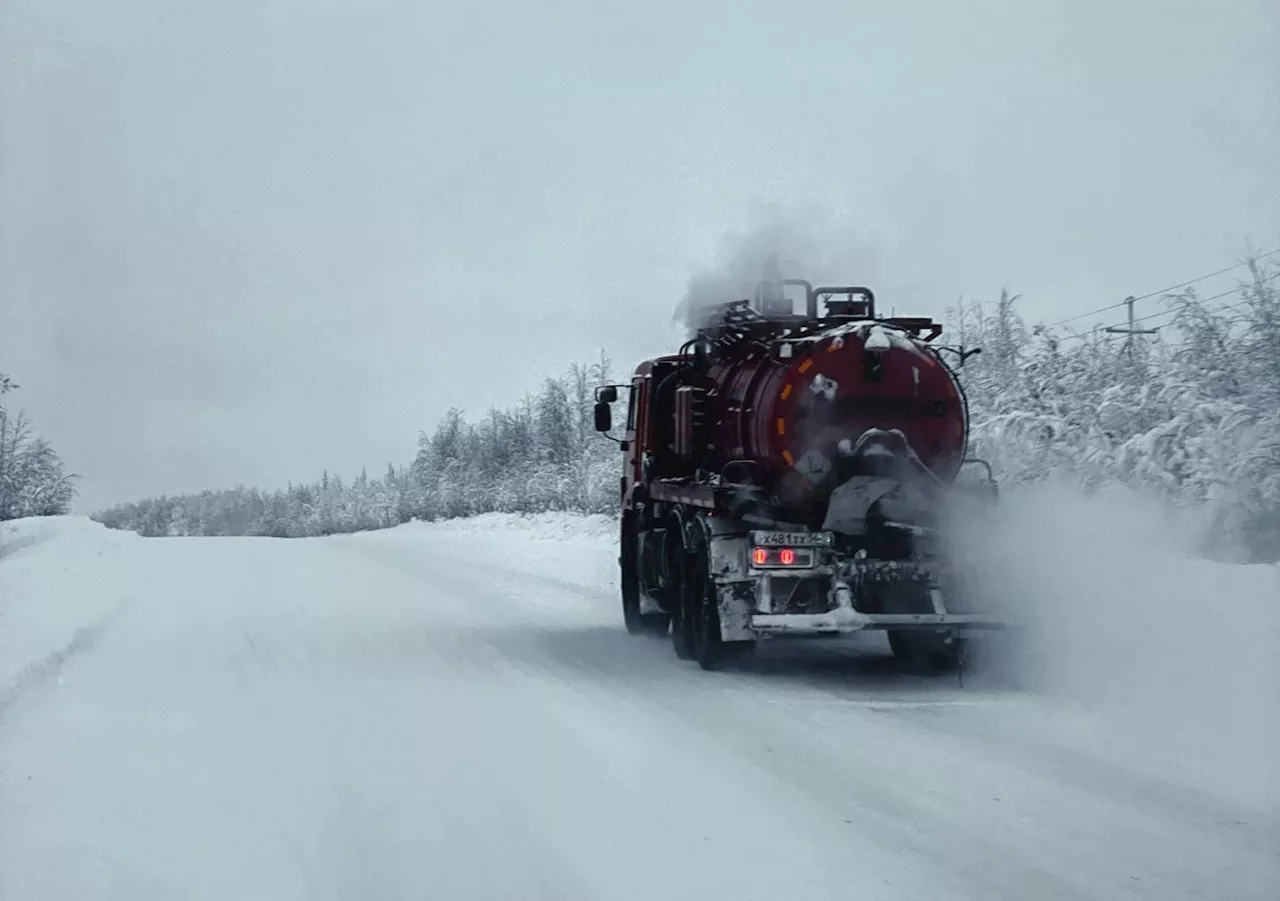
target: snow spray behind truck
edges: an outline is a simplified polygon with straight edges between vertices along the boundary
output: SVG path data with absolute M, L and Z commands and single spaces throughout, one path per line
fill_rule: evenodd
M 943 508 L 966 465 L 976 464 L 986 470 L 978 491 L 993 502 L 998 490 L 985 461 L 967 457 L 969 413 L 961 382 L 941 352 L 952 351 L 960 363 L 977 351 L 935 346 L 942 327 L 929 318 L 877 317 L 875 295 L 865 286 L 815 287 L 804 279 L 765 278 L 753 299 L 729 301 L 704 309 L 699 329 L 676 353 L 639 363 L 629 384 L 596 389 L 595 427 L 620 444 L 623 453 L 619 562 L 624 622 L 631 633 L 665 635 L 669 628 L 675 653 L 710 670 L 768 636 L 886 630 L 895 656 L 936 669 L 956 666 L 970 634 L 1003 626 L 999 619 L 975 609 L 943 547 Z M 618 388 L 630 388 L 624 437 L 609 435 Z M 803 292 L 801 313 L 791 295 Z

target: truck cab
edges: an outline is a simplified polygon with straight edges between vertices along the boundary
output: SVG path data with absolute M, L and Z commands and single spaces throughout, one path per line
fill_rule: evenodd
M 672 355 L 645 361 L 637 366 L 629 385 L 611 385 L 596 389 L 596 430 L 607 433 L 613 428 L 611 404 L 618 400 L 618 388 L 628 388 L 625 426 L 618 440 L 623 456 L 620 484 L 620 501 L 623 512 L 633 509 L 637 491 L 647 478 L 661 477 L 664 459 L 675 438 L 665 426 L 673 422 L 671 410 L 653 410 L 654 388 L 666 377 L 690 360 L 689 355 Z

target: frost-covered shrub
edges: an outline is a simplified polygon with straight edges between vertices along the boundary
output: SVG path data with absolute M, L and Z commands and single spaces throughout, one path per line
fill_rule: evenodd
M 1172 334 L 1134 340 L 1097 332 L 1080 337 L 1060 335 L 1045 329 L 1027 329 L 1006 294 L 991 312 L 974 302 L 951 311 L 952 334 L 968 346 L 981 346 L 984 354 L 970 358 L 961 372 L 971 404 L 973 452 L 988 459 L 1006 486 L 1065 479 L 1087 493 L 1115 483 L 1161 498 L 1178 509 L 1197 512 L 1204 551 L 1216 556 L 1267 561 L 1280 560 L 1280 267 L 1253 262 L 1238 293 L 1202 302 L 1192 289 L 1168 298 Z

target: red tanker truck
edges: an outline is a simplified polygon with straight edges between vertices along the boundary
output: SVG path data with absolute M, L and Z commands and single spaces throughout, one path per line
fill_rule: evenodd
M 971 632 L 1002 627 L 998 619 L 973 608 L 941 543 L 941 513 L 964 465 L 977 464 L 986 470 L 978 489 L 989 500 L 998 493 L 988 464 L 967 456 L 968 408 L 960 380 L 939 351 L 951 350 L 960 360 L 978 351 L 935 346 L 942 326 L 927 318 L 877 317 L 874 292 L 864 287 L 815 287 L 803 279 L 774 279 L 762 281 L 754 297 L 709 307 L 697 333 L 675 354 L 641 362 L 628 385 L 605 385 L 596 391 L 595 427 L 620 444 L 623 453 L 619 563 L 623 620 L 632 634 L 670 634 L 675 654 L 711 670 L 769 636 L 886 631 L 895 656 L 933 669 L 954 667 Z M 623 437 L 609 434 L 619 387 L 630 389 Z M 803 311 L 793 309 L 800 291 Z

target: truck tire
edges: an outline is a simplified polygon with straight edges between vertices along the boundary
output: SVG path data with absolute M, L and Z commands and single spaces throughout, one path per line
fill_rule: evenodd
M 691 615 L 690 590 L 689 579 L 686 573 L 681 580 L 681 589 L 674 605 L 674 614 L 670 621 L 672 645 L 676 657 L 681 660 L 690 660 L 694 658 L 694 647 L 695 643 L 694 626 L 696 621 Z
M 723 664 L 737 659 L 754 648 L 755 641 L 725 642 L 722 637 L 717 590 L 710 571 L 709 553 L 705 540 L 700 538 L 696 543 L 692 553 L 687 557 L 690 589 L 685 595 L 692 634 L 692 656 L 703 670 L 712 671 L 720 668 Z
M 640 583 L 636 555 L 636 536 L 629 517 L 623 520 L 619 557 L 622 607 L 625 626 L 629 634 L 665 636 L 672 617 L 665 613 L 642 613 L 640 605 Z

